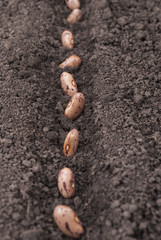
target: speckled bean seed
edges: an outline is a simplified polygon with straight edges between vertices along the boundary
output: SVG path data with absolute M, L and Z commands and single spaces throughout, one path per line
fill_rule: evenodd
M 74 37 L 72 33 L 73 32 L 68 31 L 70 30 L 65 30 L 62 34 L 61 38 L 62 42 L 62 45 L 70 49 L 73 49 L 74 45 Z
M 69 8 L 73 10 L 74 9 L 76 9 L 80 8 L 80 1 L 78 0 L 65 0 L 66 3 Z
M 66 69 L 64 68 L 76 69 L 80 66 L 81 62 L 81 58 L 79 56 L 73 55 L 71 56 L 64 61 L 64 62 L 59 65 L 61 67 L 59 68 Z
M 59 228 L 63 233 L 72 238 L 80 238 L 80 237 L 84 232 L 84 230 L 82 224 L 80 220 L 73 209 L 68 206 L 62 205 L 57 205 L 54 210 L 53 216 L 56 223 Z
M 75 181 L 73 173 L 71 170 L 72 169 L 67 168 L 63 168 L 59 173 L 58 178 L 58 188 L 61 194 L 64 198 L 70 198 L 74 195 L 75 191 Z
M 64 114 L 67 118 L 72 120 L 76 119 L 79 116 L 83 109 L 85 104 L 85 98 L 83 94 L 79 92 L 74 95 L 73 95 L 66 108 Z
M 82 11 L 79 9 L 74 9 L 68 17 L 67 20 L 68 23 L 73 24 L 74 24 L 81 20 L 82 16 Z
M 77 86 L 75 81 L 72 75 L 72 74 L 65 72 L 64 71 L 61 75 L 60 79 L 61 83 L 61 86 L 63 90 L 67 95 L 71 97 L 76 93 L 77 93 Z
M 64 143 L 64 155 L 68 157 L 72 156 L 76 153 L 78 144 L 79 142 L 79 134 L 77 129 L 72 129 L 67 135 L 65 140 Z

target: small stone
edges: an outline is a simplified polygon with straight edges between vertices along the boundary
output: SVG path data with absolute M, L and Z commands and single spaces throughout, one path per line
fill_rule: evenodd
M 60 158 L 61 155 L 58 153 L 56 153 L 55 156 L 56 158 Z
M 146 91 L 145 93 L 145 97 L 147 97 L 147 98 L 151 96 L 151 92 L 150 91 Z
M 148 222 L 141 222 L 139 226 L 140 231 L 141 230 L 145 230 L 146 229 L 148 224 L 146 223 Z
M 108 219 L 107 221 L 106 219 L 105 224 L 107 227 L 111 227 L 112 224 L 111 223 Z
M 124 217 L 128 219 L 129 219 L 131 215 L 130 216 L 130 212 L 126 211 L 124 211 L 123 214 Z
M 38 164 L 37 164 L 32 167 L 32 171 L 36 173 L 37 172 L 41 171 L 41 166 Z
M 138 30 L 142 30 L 144 27 L 145 26 L 141 23 L 137 23 L 136 25 L 135 23 L 135 28 Z
M 131 204 L 130 203 L 129 208 L 130 213 L 132 213 L 136 211 L 137 209 L 137 205 L 133 204 Z
M 31 162 L 27 160 L 23 160 L 22 164 L 27 167 L 31 167 Z
M 26 17 L 28 14 L 28 10 L 24 9 L 24 10 L 23 12 Z
M 112 17 L 112 15 L 111 11 L 109 7 L 108 7 L 104 9 L 103 16 L 102 16 L 104 20 L 106 20 Z
M 119 200 L 115 200 L 111 205 L 111 208 L 115 208 L 119 207 L 120 203 L 120 201 Z
M 146 5 L 147 9 L 152 9 L 154 6 L 155 4 L 156 3 L 150 0 L 148 1 L 146 1 Z
M 139 143 L 140 143 L 144 140 L 142 138 L 136 137 L 136 141 Z
M 44 187 L 43 189 L 42 187 L 42 191 L 46 192 L 47 194 L 49 192 L 49 188 L 48 187 Z
M 128 18 L 125 16 L 118 18 L 117 22 L 118 22 L 119 25 L 123 26 L 127 24 L 128 22 Z
M 133 170 L 137 167 L 133 164 L 129 166 L 129 169 L 133 171 Z
M 105 218 L 105 216 L 100 216 L 99 218 L 100 222 L 104 222 Z
M 49 126 L 48 128 L 47 126 L 43 128 L 43 132 L 48 132 L 49 130 Z
M 125 88 L 125 84 L 120 84 L 119 87 L 120 89 L 124 89 Z
M 135 155 L 133 154 L 135 153 L 131 150 L 127 150 L 127 154 L 131 156 Z

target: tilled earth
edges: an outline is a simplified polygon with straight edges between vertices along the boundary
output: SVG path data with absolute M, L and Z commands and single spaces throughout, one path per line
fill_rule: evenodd
M 54 207 L 58 204 L 63 204 L 71 206 L 80 218 L 86 231 L 81 240 L 159 240 L 161 232 L 161 134 L 160 130 L 161 94 L 161 0 L 81 0 L 81 7 L 83 14 L 82 21 L 74 25 L 67 24 L 66 19 L 70 12 L 63 0 L 1 0 L 0 5 L 0 124 L 1 129 L 0 138 L 0 240 L 65 240 L 70 239 L 62 234 L 55 224 L 52 216 Z M 85 95 L 86 100 L 85 109 L 78 119 L 74 121 L 67 120 L 64 115 L 64 110 L 69 100 L 63 93 L 60 84 L 60 78 L 61 70 L 58 65 L 72 54 L 76 54 L 82 58 L 82 63 L 79 69 L 72 72 L 78 86 L 79 91 Z M 57 173 L 65 166 L 71 168 L 75 174 L 76 182 L 76 193 L 73 199 L 63 199 L 57 188 Z M 78 150 L 74 157 L 66 158 L 63 153 L 63 144 L 67 133 L 74 127 L 78 129 L 80 134 L 80 140 Z M 66 29 L 73 31 L 75 38 L 75 48 L 71 51 L 64 49 L 61 43 L 61 33 Z

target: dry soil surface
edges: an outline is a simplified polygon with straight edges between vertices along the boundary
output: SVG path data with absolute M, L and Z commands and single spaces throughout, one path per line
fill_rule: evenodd
M 63 204 L 71 206 L 80 218 L 85 229 L 85 233 L 81 240 L 159 240 L 161 235 L 161 134 L 160 130 L 161 106 L 161 0 L 81 0 L 81 7 L 83 14 L 82 21 L 74 25 L 67 24 L 66 19 L 70 12 L 63 0 L 0 0 L 0 7 L 0 153 L 0 240 L 65 240 L 70 239 L 62 234 L 55 224 L 52 216 L 54 207 L 58 204 Z M 64 110 L 69 100 L 63 93 L 60 84 L 60 78 L 61 70 L 58 65 L 72 54 L 78 54 L 82 59 L 82 63 L 79 69 L 72 72 L 78 86 L 79 91 L 85 95 L 86 101 L 85 108 L 80 117 L 74 121 L 67 120 L 64 115 Z M 57 174 L 64 166 L 69 167 L 73 170 L 76 180 L 76 192 L 74 197 L 70 199 L 63 199 L 57 188 Z M 74 127 L 78 129 L 80 134 L 80 140 L 78 150 L 74 157 L 66 158 L 63 153 L 63 145 L 66 134 Z M 75 48 L 69 51 L 63 48 L 60 40 L 62 32 L 66 29 L 73 31 L 75 38 Z

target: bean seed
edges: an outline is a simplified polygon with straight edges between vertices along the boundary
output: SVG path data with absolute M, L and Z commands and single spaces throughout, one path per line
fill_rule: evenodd
M 62 33 L 62 37 L 61 38 L 63 46 L 64 46 L 70 49 L 73 49 L 74 45 L 74 37 L 72 33 L 73 32 L 68 31 L 70 30 L 66 30 Z
M 77 118 L 81 113 L 84 107 L 85 103 L 85 98 L 83 94 L 79 92 L 74 95 L 73 95 L 66 108 L 64 114 L 67 118 L 73 120 Z
M 73 209 L 68 206 L 62 205 L 57 205 L 55 208 L 53 213 L 54 219 L 57 225 L 62 232 L 68 236 L 72 238 L 79 238 L 84 232 L 84 230 L 82 224 L 80 220 Z
M 78 0 L 65 0 L 66 3 L 69 8 L 73 10 L 74 9 L 76 9 L 80 8 L 80 1 Z
M 75 189 L 75 181 L 73 173 L 71 170 L 72 169 L 67 168 L 63 168 L 59 173 L 58 178 L 58 188 L 61 194 L 64 198 L 70 198 L 74 195 Z
M 72 156 L 76 153 L 79 140 L 79 134 L 77 130 L 78 129 L 72 129 L 67 135 L 65 140 L 64 143 L 64 155 L 68 157 Z
M 67 95 L 71 97 L 76 93 L 77 93 L 77 86 L 75 81 L 72 75 L 72 74 L 65 72 L 64 71 L 61 75 L 60 79 L 61 83 L 61 86 L 63 90 Z
M 81 20 L 82 16 L 82 11 L 79 9 L 74 9 L 68 17 L 67 20 L 68 23 L 73 24 L 74 24 Z
M 79 56 L 73 55 L 71 56 L 64 61 L 64 62 L 59 65 L 61 67 L 59 68 L 66 69 L 64 68 L 76 69 L 80 66 L 81 62 L 81 58 Z

